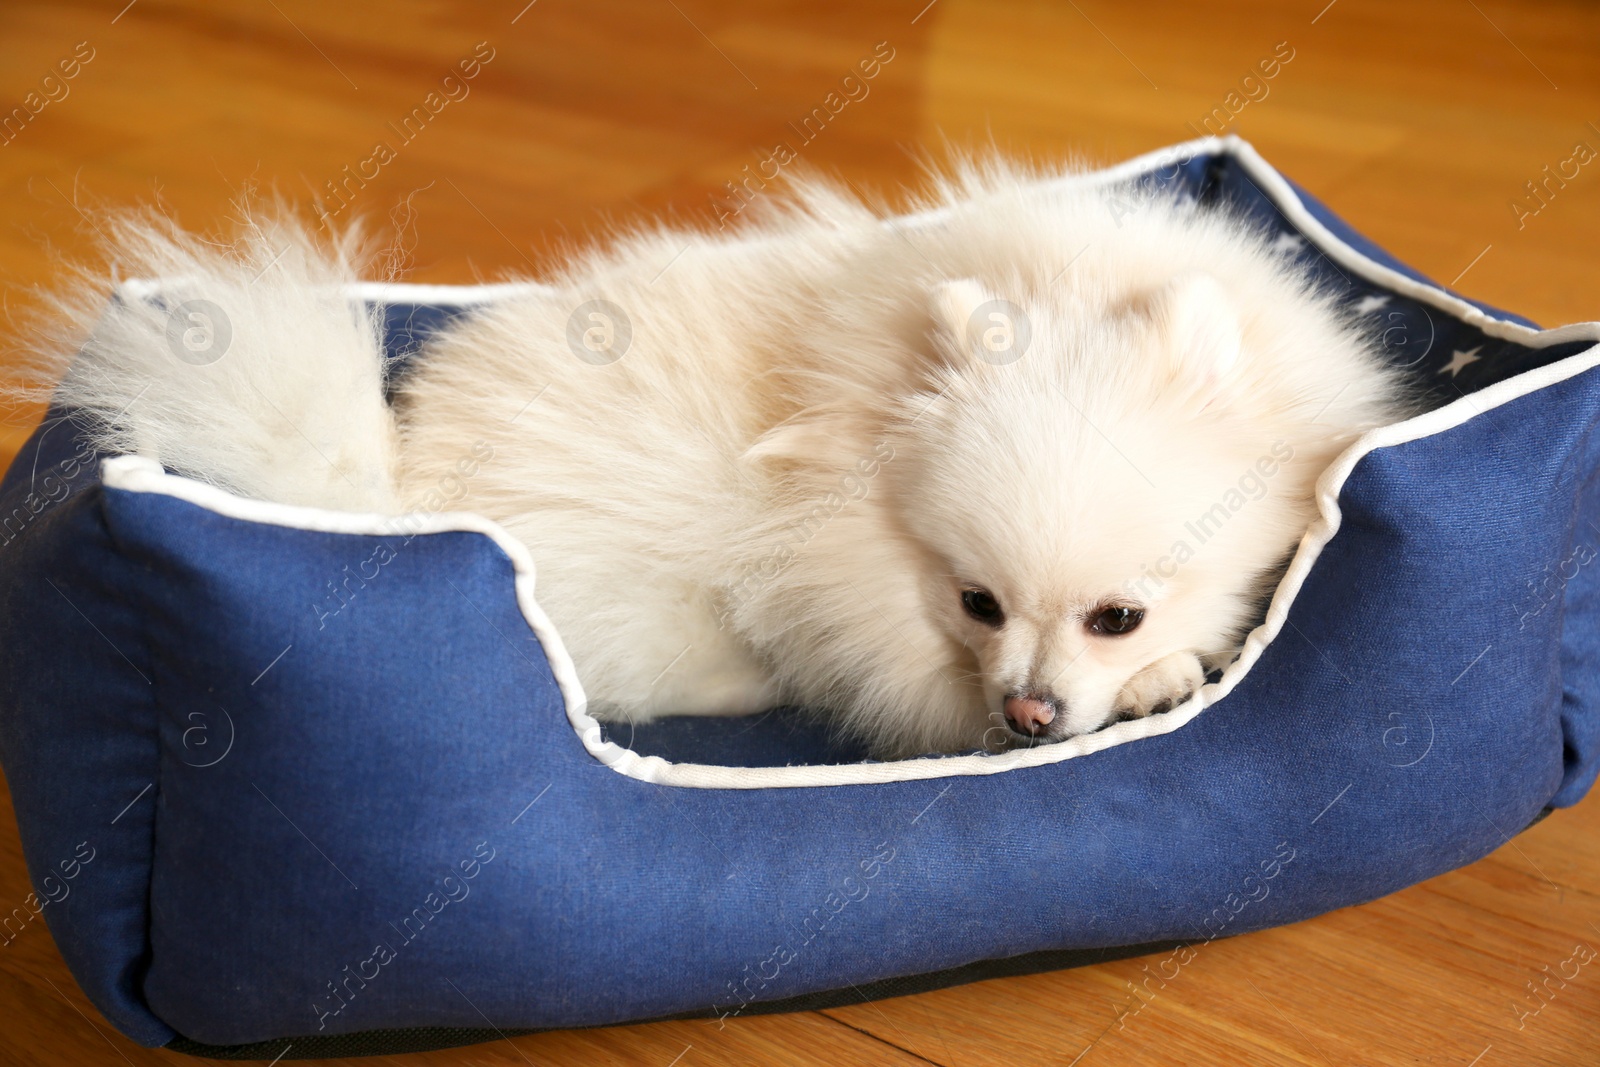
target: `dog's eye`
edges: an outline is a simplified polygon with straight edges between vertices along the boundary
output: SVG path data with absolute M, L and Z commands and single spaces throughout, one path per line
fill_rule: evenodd
M 1004 614 L 996 598 L 987 590 L 980 588 L 967 588 L 961 592 L 961 601 L 964 609 L 970 617 L 987 625 L 999 627 L 1004 621 Z
M 1133 631 L 1140 625 L 1144 616 L 1143 610 L 1124 607 L 1109 607 L 1102 610 L 1092 620 L 1089 628 L 1093 633 L 1115 636 L 1124 635 Z

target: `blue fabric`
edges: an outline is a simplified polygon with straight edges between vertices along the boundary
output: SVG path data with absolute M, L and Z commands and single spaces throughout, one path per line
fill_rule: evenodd
M 750 1003 L 1040 950 L 1204 939 L 1289 922 L 1387 893 L 1486 855 L 1548 806 L 1576 803 L 1600 770 L 1600 590 L 1591 561 L 1600 532 L 1599 377 L 1591 370 L 1427 438 L 1368 455 L 1340 493 L 1346 522 L 1311 573 L 1280 636 L 1235 692 L 1178 731 L 1062 763 L 995 775 L 815 789 L 705 790 L 650 786 L 598 765 L 571 731 L 542 651 L 516 608 L 509 560 L 484 536 L 460 533 L 388 538 L 314 533 L 231 520 L 170 497 L 105 489 L 85 467 L 46 488 L 40 477 L 73 459 L 72 423 L 36 435 L 0 489 L 0 749 L 36 887 L 86 840 L 97 852 L 43 914 L 84 991 L 131 1038 L 156 1045 L 176 1034 L 211 1044 L 418 1026 L 556 1027 L 609 1023 L 688 1011 L 734 1014 Z M 807 716 L 778 711 L 746 720 L 670 720 L 614 739 L 678 759 L 767 766 L 860 759 Z M 1395 359 L 1468 391 L 1583 348 L 1524 350 L 1393 296 Z M 1231 163 L 1199 159 L 1179 172 L 1201 194 L 1263 209 Z M 327 585 L 392 554 L 335 615 L 326 613 Z M 1485 358 L 1452 379 L 1438 374 L 1455 349 L 1479 344 Z M 386 313 L 392 330 L 445 312 L 396 306 Z M 1349 300 L 1385 294 L 1351 283 Z
M 147 1010 L 139 985 L 148 942 L 148 896 L 157 752 L 154 693 L 141 666 L 145 647 L 141 613 L 122 595 L 127 566 L 104 523 L 93 454 L 77 443 L 77 426 L 54 411 L 26 445 L 0 485 L 0 749 L 36 900 L 50 902 L 11 913 L 14 917 L 34 910 L 48 925 L 69 967 L 100 1010 L 130 1037 L 147 1044 L 165 1043 L 174 1032 Z M 63 869 L 86 843 L 94 858 L 68 880 Z M 0 939 L 42 936 L 25 928 L 5 929 Z

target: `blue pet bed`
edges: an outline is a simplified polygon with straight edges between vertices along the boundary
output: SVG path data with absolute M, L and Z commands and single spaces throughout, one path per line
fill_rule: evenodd
M 1597 324 L 1550 330 L 1455 296 L 1384 254 L 1274 172 L 1246 144 L 1229 138 L 1182 145 L 1078 181 L 1133 179 L 1128 205 L 1163 183 L 1252 213 L 1347 299 L 1438 401 L 1425 415 L 1368 436 L 1322 479 L 1322 511 L 1242 657 L 1183 708 L 1050 747 L 875 763 L 793 711 L 608 730 L 589 718 L 570 660 L 537 604 L 533 561 L 490 522 L 441 507 L 402 523 L 239 500 L 130 457 L 92 456 L 71 410 L 51 412 L 0 486 L 0 748 L 41 913 L 85 993 L 131 1039 L 215 1057 L 317 1056 L 434 1047 L 531 1030 L 814 1007 L 1230 936 L 1369 900 L 1477 859 L 1548 810 L 1580 800 L 1600 769 L 1600 566 Z M 386 307 L 390 352 L 406 356 L 437 323 L 497 290 L 379 286 L 356 295 Z

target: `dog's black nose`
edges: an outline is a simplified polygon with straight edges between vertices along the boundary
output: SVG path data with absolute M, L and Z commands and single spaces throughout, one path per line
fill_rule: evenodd
M 1004 714 L 1012 730 L 1023 736 L 1032 738 L 1041 735 L 1056 716 L 1055 699 L 1041 694 L 1029 693 L 1008 695 L 1004 704 Z

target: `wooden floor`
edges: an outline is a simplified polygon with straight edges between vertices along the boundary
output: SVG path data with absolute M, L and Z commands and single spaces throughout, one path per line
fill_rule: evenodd
M 0 8 L 0 114 L 37 91 L 55 96 L 0 147 L 0 283 L 8 311 L 21 310 L 61 256 L 85 255 L 92 232 L 78 208 L 160 199 L 192 227 L 210 227 L 249 181 L 304 200 L 339 185 L 326 207 L 406 233 L 410 280 L 461 282 L 539 268 L 563 243 L 619 222 L 667 211 L 709 221 L 726 182 L 740 182 L 783 141 L 807 164 L 881 190 L 915 178 L 917 153 L 948 141 L 1109 161 L 1190 137 L 1214 108 L 1243 104 L 1233 125 L 1289 174 L 1403 259 L 1475 296 L 1553 324 L 1600 317 L 1600 160 L 1532 201 L 1525 184 L 1600 147 L 1600 11 L 1591 5 L 1470 0 L 1112 4 L 1106 0 L 915 0 L 764 4 L 709 0 L 513 0 L 486 4 L 161 0 L 9 3 Z M 1148 960 L 1007 980 L 821 1013 L 546 1034 L 462 1050 L 377 1060 L 397 1064 L 640 1064 L 684 1067 L 751 1063 L 1499 1065 L 1600 1064 L 1600 963 L 1585 967 L 1536 1013 L 1526 987 L 1600 939 L 1600 799 L 1549 819 L 1477 864 L 1378 902 L 1279 930 L 1212 944 L 1122 1027 L 1113 1022 Z M 31 927 L 0 953 L 0 1064 L 175 1064 L 185 1057 L 137 1048 L 112 1030 L 78 991 L 43 927 Z M 394 128 L 476 50 L 477 75 L 407 141 Z M 795 128 L 876 51 L 882 67 L 807 144 Z M 0 814 L 0 903 L 8 910 L 29 892 L 10 813 Z M 39 413 L 15 411 L 0 443 L 7 461 Z M 1273 53 L 1292 56 L 1264 83 L 1240 81 Z M 75 77 L 42 83 L 76 52 Z M 393 158 L 371 163 L 379 140 L 395 147 Z

